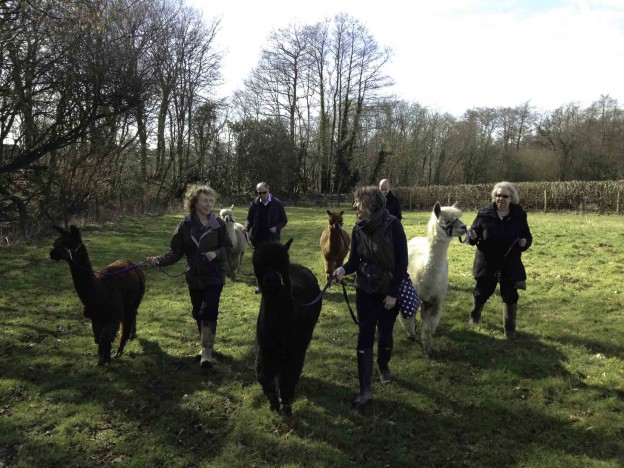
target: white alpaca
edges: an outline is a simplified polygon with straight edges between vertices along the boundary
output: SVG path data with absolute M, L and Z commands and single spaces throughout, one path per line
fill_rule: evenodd
M 244 254 L 247 246 L 247 239 L 246 235 L 243 231 L 244 226 L 236 222 L 235 223 L 233 212 L 234 204 L 229 208 L 222 208 L 220 212 L 220 217 L 225 221 L 226 229 L 232 243 L 233 248 L 231 252 L 229 264 L 230 266 L 228 275 L 232 281 L 236 280 L 237 276 L 240 272 Z
M 447 250 L 454 235 L 460 238 L 468 232 L 466 226 L 460 219 L 462 212 L 455 205 L 442 207 L 436 201 L 428 226 L 428 237 L 413 237 L 408 243 L 408 272 L 415 287 L 422 300 L 421 310 L 422 324 L 422 341 L 423 351 L 428 357 L 432 357 L 432 337 L 440 321 L 443 303 L 447 295 L 448 277 Z M 401 324 L 410 337 L 415 338 L 415 317 L 404 319 L 399 315 Z

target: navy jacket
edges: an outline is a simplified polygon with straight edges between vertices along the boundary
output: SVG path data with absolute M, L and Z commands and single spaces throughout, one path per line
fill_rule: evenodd
M 251 241 L 253 245 L 257 245 L 263 242 L 270 241 L 280 241 L 280 233 L 287 223 L 287 217 L 282 202 L 271 194 L 271 199 L 266 207 L 261 207 L 262 203 L 259 197 L 250 204 L 247 218 L 245 224 L 246 229 L 251 229 Z M 260 221 L 259 217 L 263 212 L 267 215 L 266 219 Z M 269 229 L 274 226 L 278 229 L 272 234 Z M 262 230 L 254 227 L 262 226 Z
M 526 280 L 526 272 L 521 258 L 522 252 L 527 250 L 532 245 L 532 237 L 527 220 L 527 214 L 519 205 L 511 204 L 509 214 L 501 220 L 498 216 L 495 202 L 479 209 L 471 228 L 477 232 L 477 240 L 470 239 L 470 245 L 477 245 L 473 267 L 473 276 L 477 278 L 490 277 L 499 274 L 504 278 L 514 282 Z M 527 242 L 524 247 L 519 247 L 518 242 L 519 238 L 526 238 Z

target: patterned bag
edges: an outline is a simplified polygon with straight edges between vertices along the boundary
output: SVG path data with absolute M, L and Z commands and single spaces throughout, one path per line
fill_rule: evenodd
M 399 311 L 404 319 L 408 319 L 413 317 L 421 304 L 421 298 L 419 297 L 408 274 L 402 282 L 399 288 L 397 301 L 399 306 Z

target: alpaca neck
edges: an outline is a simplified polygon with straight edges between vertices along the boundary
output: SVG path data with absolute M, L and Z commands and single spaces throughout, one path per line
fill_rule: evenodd
M 72 277 L 75 288 L 81 301 L 85 306 L 95 302 L 95 286 L 96 280 L 86 248 L 83 245 L 73 252 L 72 258 L 69 262 Z
M 235 227 L 234 223 L 227 222 L 226 225 L 226 229 L 227 233 L 230 238 L 232 245 L 235 246 L 236 244 L 237 239 L 236 238 Z
M 437 221 L 430 223 L 428 236 L 430 253 L 429 258 L 442 257 L 446 258 L 447 253 L 450 243 L 451 238 L 448 237 L 445 232 L 440 233 L 437 223 Z

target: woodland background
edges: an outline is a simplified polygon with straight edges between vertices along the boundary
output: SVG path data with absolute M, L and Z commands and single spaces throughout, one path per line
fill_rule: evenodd
M 408 191 L 428 187 L 485 184 L 504 179 L 517 182 L 615 181 L 624 178 L 624 112 L 618 101 L 604 94 L 586 109 L 573 102 L 539 113 L 527 101 L 512 108 L 471 108 L 459 117 L 433 110 L 389 93 L 392 78 L 383 72 L 393 51 L 380 46 L 358 19 L 345 13 L 317 24 L 300 24 L 273 31 L 257 64 L 252 64 L 244 87 L 227 98 L 216 100 L 214 90 L 220 82 L 221 53 L 215 46 L 220 21 L 204 17 L 180 0 L 0 0 L 0 231 L 3 240 L 35 237 L 51 224 L 84 216 L 107 220 L 119 213 L 160 212 L 180 198 L 188 182 L 203 181 L 213 186 L 225 200 L 250 201 L 256 182 L 267 180 L 275 193 L 287 200 L 350 192 L 355 186 L 377 182 L 382 176 Z M 620 190 L 607 193 L 612 205 Z M 577 193 L 576 208 L 587 197 Z

